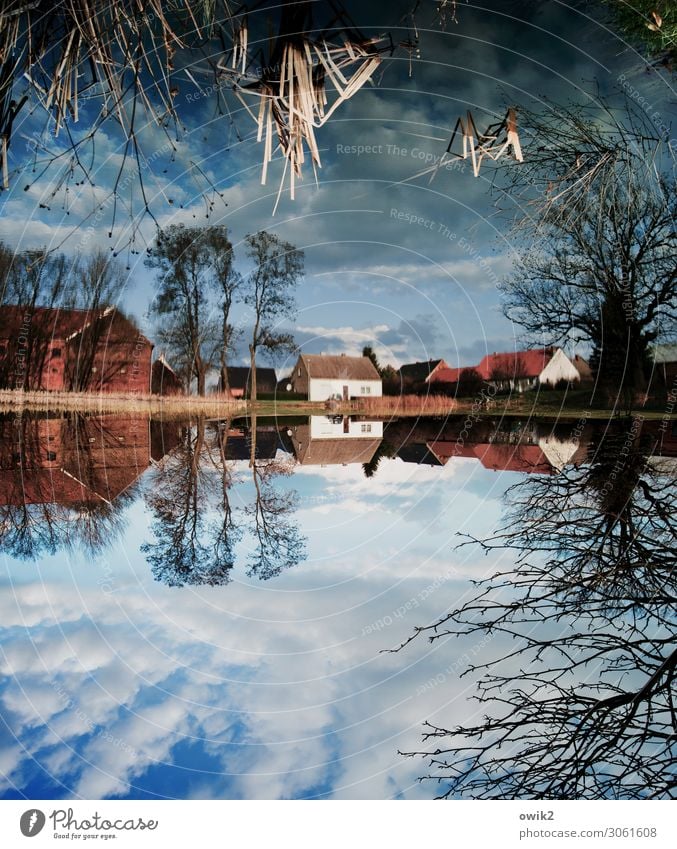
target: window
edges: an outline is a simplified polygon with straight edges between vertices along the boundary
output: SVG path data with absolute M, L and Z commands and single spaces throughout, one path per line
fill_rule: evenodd
M 371 394 L 371 387 L 369 386 L 361 386 L 361 394 Z
M 361 426 L 361 432 L 364 433 L 371 433 L 372 431 L 372 425 L 370 424 L 363 423 Z
M 56 452 L 50 451 L 46 451 L 46 456 L 47 460 L 52 461 L 56 460 Z
M 126 368 L 121 368 L 120 370 L 120 374 L 126 374 Z
M 301 370 L 299 367 L 298 372 L 298 377 L 301 377 Z
M 96 373 L 98 370 L 96 366 L 94 366 L 91 368 L 91 372 L 93 373 Z
M 62 349 L 57 347 L 58 348 L 52 348 L 51 354 L 53 358 L 56 358 L 61 357 L 62 351 Z

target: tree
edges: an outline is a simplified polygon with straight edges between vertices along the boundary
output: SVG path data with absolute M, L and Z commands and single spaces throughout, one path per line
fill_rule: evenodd
M 258 349 L 263 347 L 270 356 L 286 350 L 293 350 L 294 344 L 292 336 L 277 329 L 281 320 L 293 318 L 297 312 L 293 291 L 303 273 L 304 265 L 304 253 L 270 233 L 262 231 L 245 237 L 250 259 L 254 262 L 254 268 L 247 279 L 244 303 L 253 311 L 253 325 L 251 341 L 249 345 L 251 368 L 250 397 L 253 402 L 257 397 L 256 368 L 256 357 Z
M 225 227 L 186 227 L 182 224 L 171 226 L 159 234 L 146 264 L 158 272 L 159 290 L 152 308 L 161 321 L 159 336 L 181 369 L 188 384 L 196 378 L 198 395 L 205 396 L 207 371 L 214 361 L 220 344 L 219 360 L 223 369 L 228 348 L 232 343 L 234 331 L 229 321 L 230 310 L 235 293 L 239 285 L 237 275 L 233 268 L 233 250 Z M 218 302 L 221 312 L 221 325 L 213 317 L 213 310 Z
M 643 368 L 653 341 L 674 337 L 677 312 L 677 195 L 674 162 L 645 113 L 626 99 L 619 110 L 604 102 L 593 107 L 564 107 L 548 104 L 544 113 L 522 111 L 521 124 L 533 140 L 523 166 L 510 170 L 504 196 L 519 206 L 517 233 L 523 250 L 514 275 L 502 287 L 505 316 L 524 328 L 529 341 L 540 346 L 580 342 L 589 343 L 599 368 L 599 380 L 609 401 L 620 393 L 635 398 L 645 390 Z
M 370 359 L 377 371 L 382 378 L 383 375 L 383 370 L 376 355 L 372 346 L 368 345 L 363 347 L 362 356 Z
M 591 440 L 586 461 L 579 467 L 567 467 L 557 476 L 528 476 L 507 491 L 508 509 L 498 531 L 487 539 L 469 541 L 503 561 L 507 553 L 514 564 L 477 583 L 471 597 L 440 620 L 417 630 L 434 641 L 454 635 L 470 635 L 487 648 L 486 656 L 474 652 L 464 675 L 477 677 L 477 697 L 484 716 L 475 723 L 454 728 L 427 723 L 424 736 L 433 749 L 417 753 L 429 759 L 432 770 L 426 777 L 442 785 L 441 795 L 477 798 L 587 799 L 610 798 L 674 798 L 676 790 L 673 770 L 675 751 L 674 689 L 677 672 L 677 653 L 674 649 L 677 523 L 670 506 L 676 493 L 673 478 L 646 461 L 656 450 L 656 437 L 645 436 L 641 419 L 629 419 L 617 426 L 608 426 Z

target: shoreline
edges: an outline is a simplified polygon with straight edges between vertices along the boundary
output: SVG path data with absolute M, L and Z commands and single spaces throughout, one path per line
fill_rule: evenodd
M 174 418 L 204 415 L 213 418 L 231 419 L 255 416 L 344 415 L 403 418 L 471 415 L 475 418 L 542 418 L 562 420 L 623 418 L 638 415 L 647 420 L 677 420 L 677 412 L 669 413 L 664 409 L 639 409 L 628 410 L 588 407 L 579 402 L 571 406 L 540 396 L 509 396 L 503 401 L 499 398 L 480 408 L 474 399 L 458 400 L 441 396 L 388 396 L 337 404 L 328 409 L 324 402 L 261 400 L 254 403 L 212 394 L 204 397 L 180 395 L 170 396 L 34 391 L 0 390 L 0 412 L 62 412 L 144 414 L 154 417 Z

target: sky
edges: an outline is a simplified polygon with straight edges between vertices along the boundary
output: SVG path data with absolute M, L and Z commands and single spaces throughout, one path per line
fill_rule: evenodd
M 373 344 L 381 360 L 394 364 L 443 356 L 451 366 L 476 364 L 486 352 L 513 349 L 520 344 L 520 330 L 502 316 L 498 284 L 512 273 L 518 246 L 507 222 L 495 214 L 491 186 L 495 170 L 490 162 L 476 179 L 467 163 L 440 170 L 433 179 L 416 176 L 443 153 L 457 118 L 470 109 L 481 127 L 504 115 L 506 104 L 547 109 L 543 100 L 583 103 L 624 86 L 627 94 L 641 96 L 659 131 L 671 137 L 676 99 L 673 80 L 648 69 L 639 54 L 612 32 L 595 3 L 507 2 L 458 3 L 457 21 L 440 28 L 433 0 L 422 0 L 417 15 L 420 59 L 401 50 L 383 62 L 372 82 L 341 106 L 317 133 L 322 163 L 317 186 L 308 167 L 293 202 L 286 187 L 273 214 L 282 168 L 280 157 L 270 166 L 267 186 L 260 186 L 262 145 L 256 142 L 251 119 L 228 94 L 230 115 L 218 116 L 203 65 L 193 67 L 193 75 L 204 88 L 202 97 L 187 76 L 179 74 L 177 104 L 187 126 L 172 156 L 164 132 L 150 125 L 139 134 L 148 164 L 144 177 L 158 223 L 223 224 L 229 228 L 242 269 L 248 268 L 241 240 L 248 233 L 268 228 L 305 252 L 305 277 L 297 291 L 298 317 L 292 328 L 297 342 L 306 353 L 359 353 L 365 344 Z M 55 167 L 38 183 L 28 166 L 0 196 L 1 239 L 18 249 L 45 245 L 74 253 L 100 245 L 122 248 L 129 238 L 128 220 L 119 214 L 113 226 L 109 190 L 122 160 L 123 140 L 109 121 L 98 136 L 94 160 L 95 186 L 74 186 L 51 195 L 62 173 Z M 154 327 L 146 312 L 156 290 L 152 273 L 143 264 L 145 246 L 155 233 L 151 219 L 140 221 L 133 255 L 123 249 L 119 255 L 130 268 L 120 304 L 136 316 L 151 339 Z M 407 39 L 410 2 L 371 2 L 346 2 L 346 7 L 366 36 L 389 32 L 396 43 Z M 23 113 L 16 137 L 49 136 L 38 109 Z M 139 209 L 138 186 L 123 175 L 124 196 L 135 211 Z M 205 174 L 219 191 L 206 193 L 214 208 L 204 207 Z M 20 166 L 24 142 L 14 144 L 13 166 Z M 537 139 L 521 138 L 525 156 Z M 246 363 L 245 337 L 235 358 Z M 317 3 L 314 21 L 323 22 L 322 3 Z M 247 330 L 243 311 L 235 319 Z M 275 363 L 283 372 L 290 362 Z

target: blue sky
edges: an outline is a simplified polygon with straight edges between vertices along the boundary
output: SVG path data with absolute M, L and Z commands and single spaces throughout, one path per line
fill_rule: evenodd
M 374 343 L 382 360 L 396 364 L 414 359 L 443 356 L 453 365 L 475 363 L 487 352 L 514 347 L 518 331 L 501 314 L 497 283 L 512 271 L 516 245 L 507 225 L 492 213 L 491 163 L 476 180 L 468 167 L 440 171 L 432 183 L 426 178 L 410 179 L 443 151 L 456 118 L 470 108 L 481 125 L 503 114 L 506 103 L 534 108 L 547 96 L 563 102 L 585 103 L 618 85 L 621 74 L 668 128 L 674 116 L 674 83 L 647 69 L 638 55 L 583 9 L 559 2 L 507 3 L 494 0 L 483 5 L 458 3 L 458 20 L 442 31 L 434 25 L 433 3 L 422 3 L 418 18 L 421 58 L 413 63 L 411 77 L 406 52 L 384 62 L 373 82 L 340 108 L 328 124 L 316 132 L 323 162 L 317 187 L 308 168 L 293 203 L 285 190 L 275 217 L 272 212 L 282 170 L 281 161 L 272 164 L 267 187 L 259 186 L 262 149 L 254 140 L 252 121 L 233 102 L 232 121 L 216 115 L 213 97 L 198 98 L 187 78 L 178 78 L 178 105 L 188 127 L 171 156 L 165 133 L 150 125 L 140 135 L 147 160 L 146 184 L 158 222 L 221 223 L 229 227 L 236 246 L 248 232 L 269 228 L 306 251 L 306 276 L 298 292 L 299 314 L 293 330 L 304 350 L 357 353 L 365 343 Z M 105 202 L 122 159 L 122 139 L 108 123 L 97 140 L 95 163 L 96 184 L 52 193 L 59 170 L 53 169 L 41 183 L 33 185 L 30 168 L 13 179 L 11 190 L 0 195 L 1 237 L 14 247 L 60 246 L 67 251 L 87 250 L 98 244 L 118 248 L 128 241 L 130 230 L 123 214 L 111 231 L 111 207 Z M 144 246 L 154 233 L 150 218 L 140 223 L 136 245 L 139 255 L 120 254 L 130 269 L 120 303 L 142 320 L 155 289 L 152 275 L 143 265 Z M 408 34 L 397 26 L 412 4 L 346 4 L 366 35 L 391 30 L 397 42 Z M 23 113 L 16 138 L 43 130 L 44 121 L 38 110 Z M 203 173 L 209 176 L 221 194 L 206 218 Z M 131 177 L 125 199 L 138 211 L 139 201 Z M 21 166 L 22 140 L 13 145 L 13 165 Z M 537 140 L 522 138 L 525 155 Z

